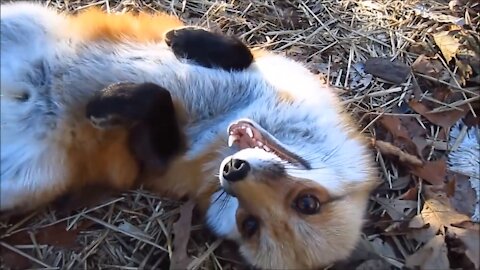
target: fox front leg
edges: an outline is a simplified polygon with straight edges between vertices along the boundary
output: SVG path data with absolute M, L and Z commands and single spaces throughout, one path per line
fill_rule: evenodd
M 132 151 L 138 160 L 145 165 L 160 166 L 164 166 L 166 162 L 184 150 L 184 138 L 170 92 L 164 88 L 152 83 L 117 83 L 108 86 L 96 94 L 89 102 L 86 107 L 86 117 L 97 129 L 125 128 L 129 130 L 129 141 Z

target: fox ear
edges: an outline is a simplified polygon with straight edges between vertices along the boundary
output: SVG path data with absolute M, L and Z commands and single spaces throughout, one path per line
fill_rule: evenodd
M 236 38 L 208 31 L 201 28 L 191 27 L 185 27 L 167 32 L 165 38 L 167 45 L 171 47 L 177 58 L 185 59 L 189 60 L 198 65 L 210 68 L 219 68 L 230 71 L 237 70 L 242 70 L 248 68 L 253 61 L 253 56 L 248 47 L 243 42 Z

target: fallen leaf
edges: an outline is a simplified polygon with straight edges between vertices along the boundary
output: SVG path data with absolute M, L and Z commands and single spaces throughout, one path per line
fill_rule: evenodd
M 446 244 L 443 235 L 437 235 L 431 239 L 428 243 L 418 250 L 413 254 L 407 257 L 405 265 L 411 269 L 419 268 L 423 270 L 429 270 L 450 269 L 450 264 L 447 256 L 448 252 Z
M 409 238 L 413 238 L 420 242 L 425 242 L 430 240 L 430 238 L 440 233 L 445 237 L 445 229 L 453 226 L 458 223 L 470 220 L 470 218 L 466 215 L 456 212 L 450 204 L 449 199 L 443 188 L 441 189 L 437 186 L 424 186 L 424 194 L 426 199 L 421 213 L 413 218 L 409 223 L 409 228 L 414 229 L 408 233 Z
M 408 138 L 409 136 L 408 130 L 403 126 L 401 121 L 400 118 L 389 115 L 383 115 L 378 121 L 383 127 L 395 137 L 403 137 Z
M 365 63 L 365 72 L 382 79 L 398 84 L 403 83 L 407 78 L 410 73 L 410 67 L 402 63 L 390 61 L 388 58 L 369 58 Z
M 449 62 L 454 59 L 458 69 L 459 81 L 461 85 L 465 85 L 466 81 L 473 77 L 476 72 L 477 76 L 480 72 L 480 68 L 478 64 L 480 61 L 480 42 L 474 37 L 478 34 L 474 31 L 454 25 L 450 25 L 450 29 L 446 31 L 443 31 L 433 34 L 434 41 L 439 48 L 446 60 Z
M 395 146 L 390 143 L 384 141 L 378 140 L 373 140 L 373 143 L 376 148 L 383 154 L 393 156 L 398 158 L 399 162 L 409 164 L 407 165 L 420 166 L 423 164 L 422 160 L 421 160 L 417 157 L 408 153 L 404 152 L 400 148 Z
M 411 167 L 411 173 L 416 176 L 421 178 L 433 185 L 442 185 L 447 178 L 447 172 L 446 161 L 442 159 L 437 160 L 425 162 L 422 166 Z
M 418 187 L 413 187 L 409 189 L 404 193 L 398 197 L 399 199 L 406 200 L 416 200 L 418 196 Z
M 480 235 L 478 231 L 470 229 L 466 229 L 453 227 L 450 227 L 447 232 L 451 237 L 458 238 L 465 246 L 465 254 L 475 266 L 476 269 L 479 269 L 480 265 Z
M 35 240 L 37 245 L 48 245 L 60 248 L 72 249 L 78 247 L 76 240 L 80 232 L 90 227 L 94 223 L 90 221 L 84 221 L 79 223 L 76 228 L 67 231 L 66 228 L 68 224 L 64 222 L 41 228 L 36 230 L 22 231 L 11 235 L 2 239 L 3 241 L 11 246 L 22 245 L 32 245 L 32 240 L 31 235 Z M 2 254 L 3 262 L 6 266 L 12 269 L 26 269 L 32 266 L 32 262 L 24 257 L 10 250 L 0 246 L 0 253 Z
M 403 151 L 420 158 L 421 156 L 421 152 L 424 148 L 424 141 L 425 129 L 421 127 L 415 119 L 411 117 L 400 117 L 387 115 L 383 115 L 378 121 L 393 137 L 393 145 L 399 148 Z
M 410 100 L 409 104 L 412 109 L 424 117 L 432 123 L 444 128 L 444 129 L 449 130 L 451 126 L 453 126 L 457 121 L 465 116 L 469 112 L 467 104 L 457 107 L 461 110 L 454 109 L 449 111 L 445 111 L 432 113 L 430 108 L 420 102 L 414 100 Z
M 417 57 L 417 58 L 412 65 L 412 69 L 417 72 L 435 78 L 440 78 L 440 75 L 444 69 L 444 68 L 441 62 L 435 57 L 427 57 L 427 56 L 423 54 Z
M 433 37 L 435 42 L 439 48 L 447 62 L 447 63 L 451 61 L 451 60 L 455 58 L 456 54 L 460 47 L 460 45 L 458 41 L 454 36 L 452 32 L 448 31 L 444 31 L 437 33 L 433 34 Z
M 192 200 L 189 200 L 180 207 L 180 216 L 178 220 L 173 224 L 173 230 L 174 236 L 173 245 L 174 249 L 170 261 L 170 270 L 183 269 L 187 269 L 187 267 L 193 259 L 187 254 L 187 247 L 190 237 L 192 217 L 193 211 L 195 204 Z
M 407 215 L 409 211 L 409 210 L 416 209 L 417 207 L 417 202 L 415 201 L 403 200 L 397 199 L 393 199 L 378 197 L 380 198 L 375 198 L 375 201 L 379 203 L 387 212 L 392 219 L 397 221 L 399 220 L 403 220 Z

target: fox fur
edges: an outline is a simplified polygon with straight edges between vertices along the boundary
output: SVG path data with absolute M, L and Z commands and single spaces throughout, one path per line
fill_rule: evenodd
M 70 189 L 93 183 L 101 183 L 120 189 L 131 188 L 139 176 L 139 166 L 126 144 L 128 131 L 120 129 L 102 130 L 94 128 L 84 116 L 87 102 L 100 89 L 117 82 L 151 82 L 168 89 L 187 120 L 184 126 L 188 146 L 186 152 L 172 161 L 165 173 L 160 176 L 153 169 L 142 179 L 151 190 L 167 196 L 195 198 L 204 213 L 207 225 L 216 235 L 235 241 L 247 262 L 257 267 L 268 269 L 302 269 L 319 267 L 347 257 L 359 240 L 369 193 L 377 182 L 377 172 L 367 142 L 339 101 L 333 90 L 323 84 L 302 64 L 286 57 L 269 52 L 258 53 L 250 67 L 239 71 L 202 67 L 176 57 L 163 38 L 166 32 L 184 26 L 178 19 L 164 14 L 151 15 L 106 14 L 96 9 L 73 15 L 62 14 L 37 3 L 15 2 L 1 5 L 1 210 L 26 210 L 47 203 Z M 308 168 L 287 162 L 274 153 L 258 148 L 229 147 L 227 127 L 243 118 L 285 149 L 309 162 Z M 225 164 L 234 159 L 243 159 L 251 165 L 250 174 L 240 181 L 229 183 L 229 193 L 223 192 L 225 180 L 222 174 Z M 320 212 L 310 215 L 299 213 L 292 205 L 297 195 L 307 192 L 320 201 Z M 251 236 L 245 232 L 245 219 L 256 217 L 258 227 Z M 273 168 L 282 168 L 282 173 L 273 178 L 268 172 Z

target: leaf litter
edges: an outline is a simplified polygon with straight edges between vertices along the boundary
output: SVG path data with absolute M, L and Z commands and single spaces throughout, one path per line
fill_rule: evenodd
M 347 261 L 331 265 L 327 269 L 399 269 L 411 267 L 422 269 L 479 269 L 478 246 L 479 228 L 475 214 L 480 218 L 478 176 L 472 168 L 479 164 L 475 151 L 475 141 L 468 136 L 479 125 L 480 72 L 478 68 L 480 16 L 480 3 L 472 0 L 443 0 L 409 1 L 392 0 L 364 1 L 343 0 L 229 1 L 198 0 L 180 1 L 134 1 L 118 0 L 110 1 L 60 0 L 46 2 L 59 10 L 76 12 L 90 6 L 98 6 L 110 12 L 122 12 L 127 10 L 162 11 L 177 15 L 187 23 L 210 27 L 240 38 L 253 47 L 264 48 L 283 53 L 300 61 L 339 92 L 347 109 L 359 119 L 359 129 L 373 138 L 372 146 L 383 182 L 372 195 L 362 240 L 371 246 L 367 249 L 357 249 Z M 179 203 L 139 189 L 117 195 L 107 200 L 62 216 L 51 207 L 20 218 L 10 218 L 0 221 L 0 241 L 2 252 L 1 269 L 24 269 L 41 266 L 56 269 L 100 268 L 113 269 L 165 269 L 173 266 L 172 261 L 177 261 L 188 269 L 245 269 L 244 265 L 233 245 L 218 240 L 211 236 L 194 212 L 189 224 L 190 213 Z M 385 70 L 371 68 L 374 61 L 381 61 Z

